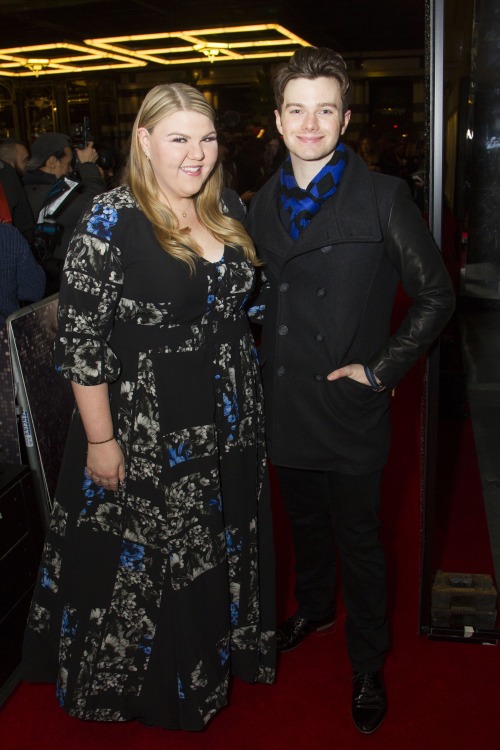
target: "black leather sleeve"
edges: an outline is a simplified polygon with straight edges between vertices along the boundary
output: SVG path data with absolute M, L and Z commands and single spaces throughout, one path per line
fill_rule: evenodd
M 412 304 L 406 316 L 395 333 L 389 339 L 384 347 L 367 364 L 380 381 L 389 389 L 393 388 L 416 361 L 433 343 L 452 315 L 455 305 L 455 297 L 452 284 L 437 247 L 405 184 L 396 191 L 389 218 L 387 238 L 387 252 L 392 263 L 398 271 L 404 290 L 412 300 Z

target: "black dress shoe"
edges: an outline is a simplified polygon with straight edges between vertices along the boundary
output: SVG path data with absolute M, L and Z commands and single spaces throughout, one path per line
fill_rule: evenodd
M 319 620 L 311 620 L 296 614 L 286 620 L 280 627 L 277 632 L 277 652 L 286 652 L 295 649 L 310 633 L 325 630 L 333 625 L 336 619 L 332 616 Z
M 355 672 L 353 678 L 352 715 L 353 720 L 356 727 L 359 731 L 365 734 L 369 734 L 377 730 L 381 725 L 386 713 L 387 703 L 385 688 L 379 671 L 373 672 Z

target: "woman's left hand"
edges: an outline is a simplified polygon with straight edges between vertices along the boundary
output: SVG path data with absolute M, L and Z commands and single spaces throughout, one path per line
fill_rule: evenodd
M 94 483 L 112 491 L 116 491 L 120 482 L 124 481 L 125 475 L 125 463 L 123 454 L 118 443 L 114 439 L 108 443 L 97 445 L 88 444 L 88 448 L 86 470 L 87 475 Z

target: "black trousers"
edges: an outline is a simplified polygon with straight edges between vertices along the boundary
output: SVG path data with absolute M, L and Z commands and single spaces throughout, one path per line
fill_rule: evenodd
M 337 554 L 340 562 L 343 599 L 347 612 L 346 628 L 347 648 L 352 667 L 356 671 L 374 671 L 382 667 L 388 646 L 388 633 L 386 617 L 386 580 L 384 555 L 379 536 L 380 472 L 364 475 L 354 476 L 331 472 L 312 471 L 277 467 L 283 499 L 290 518 L 295 552 L 296 597 L 299 615 L 315 620 L 323 619 L 335 613 L 335 586 Z

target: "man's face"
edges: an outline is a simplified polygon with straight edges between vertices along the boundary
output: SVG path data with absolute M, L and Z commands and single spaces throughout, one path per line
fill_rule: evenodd
M 286 85 L 281 113 L 275 110 L 277 129 L 282 135 L 291 156 L 292 166 L 301 162 L 315 163 L 318 171 L 329 162 L 341 136 L 345 131 L 350 119 L 350 111 L 343 113 L 342 101 L 339 82 L 334 78 L 322 77 L 314 79 L 298 78 L 292 80 Z
M 72 159 L 73 155 L 70 147 L 64 147 L 64 155 L 59 159 L 55 158 L 54 167 L 53 171 L 56 177 L 59 178 L 70 174 L 71 170 Z
M 15 162 L 14 166 L 17 172 L 22 176 L 25 172 L 27 163 L 29 160 L 29 153 L 25 146 L 21 144 L 15 144 Z

